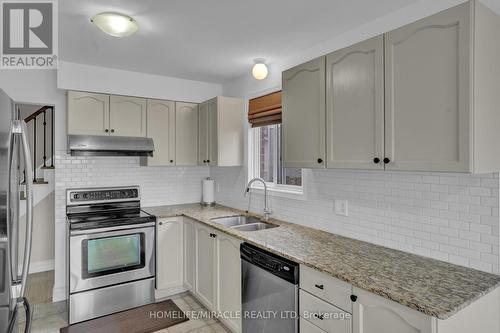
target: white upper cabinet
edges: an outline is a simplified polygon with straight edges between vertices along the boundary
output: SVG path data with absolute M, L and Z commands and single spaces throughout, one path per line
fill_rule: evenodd
M 315 156 L 326 160 L 326 166 L 330 168 L 370 169 L 487 173 L 500 170 L 500 155 L 496 149 L 500 140 L 500 95 L 497 90 L 500 85 L 500 73 L 496 70 L 500 56 L 500 44 L 494 36 L 500 35 L 500 17 L 478 1 L 470 1 L 363 42 L 329 54 L 326 58 L 326 117 L 324 111 L 325 87 L 323 69 L 324 58 L 319 58 L 283 72 L 283 150 L 285 166 L 313 168 L 323 166 Z
M 386 157 L 390 160 L 386 168 L 392 170 L 461 171 L 468 171 L 470 167 L 470 117 L 471 113 L 470 94 L 471 84 L 470 75 L 470 52 L 471 48 L 470 31 L 469 4 L 467 3 L 390 32 L 386 34 Z
M 208 143 L 209 147 L 208 151 L 207 162 L 210 166 L 217 166 L 218 150 L 218 98 L 213 99 L 208 101 Z
M 199 121 L 198 144 L 198 162 L 200 165 L 221 166 L 239 166 L 243 165 L 243 150 L 244 136 L 243 132 L 244 114 L 244 104 L 242 99 L 225 97 L 220 96 L 205 102 L 199 104 Z
M 326 144 L 327 168 L 385 169 L 382 161 L 384 157 L 384 46 L 383 35 L 371 39 L 346 48 L 327 55 L 326 62 L 326 100 L 327 137 Z
M 162 100 L 155 100 L 149 99 L 147 102 L 147 137 L 153 139 L 155 150 L 152 157 L 147 157 L 147 165 L 153 166 L 175 165 L 176 141 L 176 117 L 175 102 Z
M 208 101 L 199 104 L 199 120 L 198 124 L 199 128 L 198 135 L 198 165 L 205 165 L 210 162 L 206 161 L 209 160 L 209 120 L 208 105 Z
M 147 117 L 146 108 L 147 106 L 146 99 L 133 97 L 110 95 L 110 131 L 111 135 L 137 137 L 146 137 L 146 126 L 147 122 L 146 117 Z
M 175 105 L 175 164 L 178 166 L 193 166 L 198 165 L 198 104 L 194 103 L 176 102 Z
M 68 98 L 68 134 L 91 135 L 108 135 L 109 131 L 109 95 L 84 92 L 68 91 L 67 100 Z
M 325 57 L 321 57 L 285 71 L 282 75 L 282 105 L 283 109 L 282 118 L 283 142 L 283 163 L 285 167 L 325 168 Z

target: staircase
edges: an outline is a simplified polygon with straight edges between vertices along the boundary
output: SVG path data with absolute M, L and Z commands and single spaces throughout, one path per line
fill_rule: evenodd
M 54 106 L 43 106 L 24 118 L 28 129 L 28 134 L 30 142 L 30 149 L 33 165 L 33 185 L 34 205 L 36 205 L 48 195 L 54 191 L 55 178 L 54 173 Z M 21 170 L 20 197 L 21 200 L 26 200 L 26 172 L 25 167 L 21 161 L 17 167 Z M 22 117 L 20 105 L 17 107 L 18 117 Z M 20 211 L 22 216 L 24 211 Z

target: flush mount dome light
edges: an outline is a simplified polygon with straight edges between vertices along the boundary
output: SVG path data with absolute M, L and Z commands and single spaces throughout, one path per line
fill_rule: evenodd
M 252 68 L 252 75 L 255 79 L 260 80 L 261 80 L 265 79 L 268 75 L 268 69 L 266 64 L 265 63 L 265 59 L 259 58 L 254 60 L 255 63 Z
M 91 18 L 91 22 L 95 24 L 99 29 L 108 34 L 115 37 L 124 37 L 129 36 L 135 33 L 139 28 L 137 23 L 132 17 L 122 14 L 114 12 L 104 12 L 96 15 Z

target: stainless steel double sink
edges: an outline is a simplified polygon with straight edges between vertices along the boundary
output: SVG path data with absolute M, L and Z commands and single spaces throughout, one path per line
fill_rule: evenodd
M 212 219 L 213 222 L 229 227 L 236 230 L 245 231 L 253 231 L 274 228 L 279 226 L 262 221 L 256 217 L 250 216 L 238 215 L 240 216 L 232 216 L 216 218 Z

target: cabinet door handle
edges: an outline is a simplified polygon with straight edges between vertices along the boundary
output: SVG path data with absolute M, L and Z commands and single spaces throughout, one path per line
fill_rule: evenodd
M 210 163 L 210 160 L 207 160 L 206 163 Z
M 171 160 L 170 159 L 170 163 L 173 163 L 175 161 Z
M 351 295 L 350 298 L 352 302 L 356 302 L 357 298 L 357 296 L 355 295 Z
M 317 319 L 322 320 L 324 319 L 324 315 L 320 314 L 322 315 L 316 314 L 313 315 L 317 318 Z
M 390 163 L 390 159 L 386 157 L 383 159 L 384 164 L 385 163 L 386 164 Z
M 380 158 L 376 157 L 373 159 L 374 164 L 375 163 L 376 164 L 380 163 Z
M 323 159 L 322 158 L 318 158 L 317 161 L 320 165 L 323 161 Z
M 109 132 L 109 129 L 107 129 L 103 130 L 107 133 Z
M 325 289 L 324 288 L 324 285 L 322 284 L 315 284 L 315 287 L 321 290 Z
M 163 226 L 163 222 L 159 222 L 160 227 L 162 224 Z
M 111 129 L 111 133 L 114 133 L 116 131 L 113 129 Z

